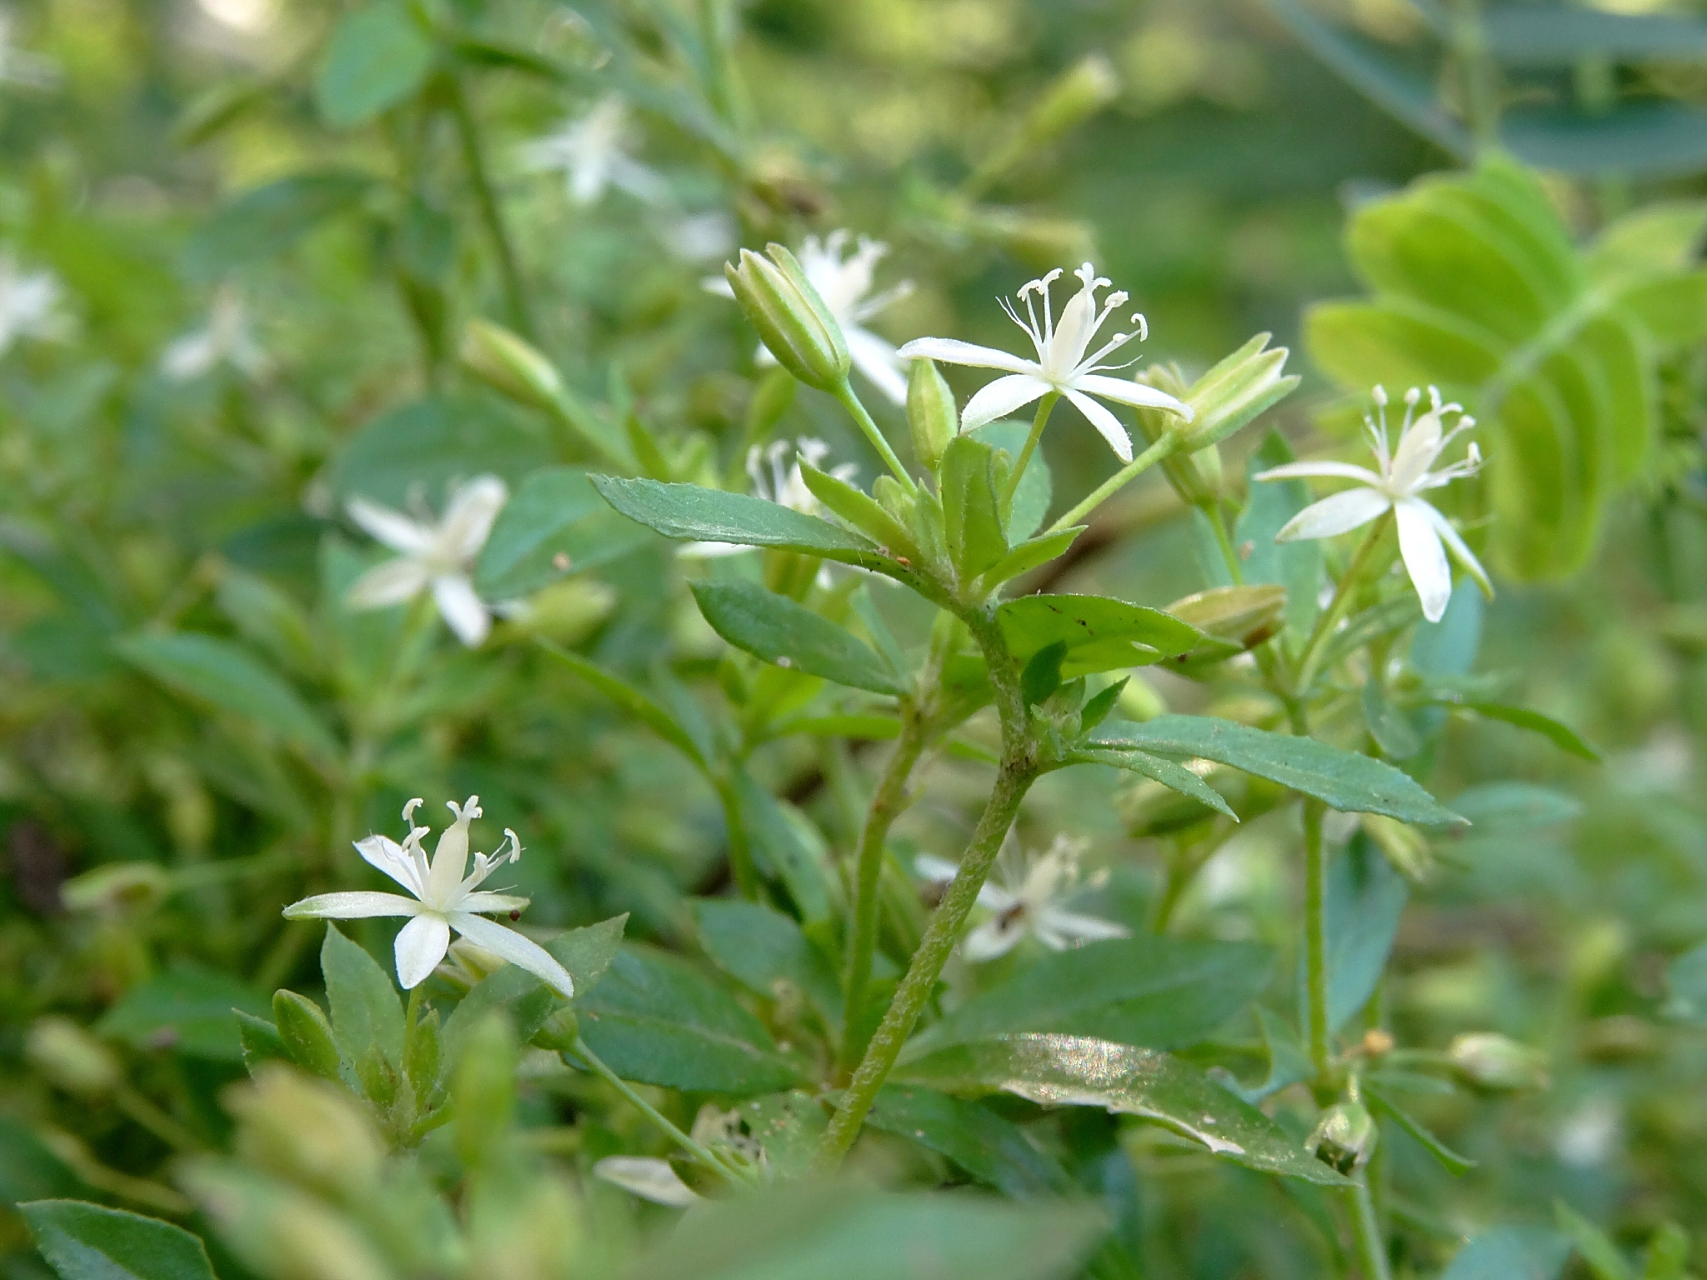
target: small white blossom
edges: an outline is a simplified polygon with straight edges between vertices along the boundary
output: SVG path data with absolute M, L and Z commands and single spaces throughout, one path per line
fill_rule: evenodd
M 795 441 L 777 440 L 767 448 L 755 445 L 747 452 L 746 469 L 752 483 L 753 495 L 804 514 L 820 515 L 822 508 L 806 485 L 801 470 L 800 459 L 815 467 L 829 454 L 829 446 L 821 440 L 803 437 Z M 691 542 L 683 545 L 679 554 L 693 558 L 714 558 L 756 550 L 751 545 L 716 542 Z M 845 481 L 851 480 L 858 469 L 853 463 L 842 463 L 829 469 L 827 474 Z M 793 454 L 791 466 L 784 464 Z
M 507 497 L 507 488 L 497 476 L 483 475 L 453 491 L 442 519 L 436 523 L 422 522 L 357 497 L 347 503 L 348 514 L 363 530 L 401 555 L 368 571 L 350 587 L 345 600 L 356 609 L 380 608 L 408 601 L 430 587 L 441 616 L 466 646 L 475 647 L 485 639 L 491 626 L 491 611 L 473 590 L 472 573 L 474 564 Z
M 1028 312 L 1024 320 L 1006 299 L 1002 304 L 1009 317 L 1031 338 L 1036 354 L 1035 361 L 1000 350 L 946 338 L 920 338 L 903 345 L 898 354 L 903 359 L 927 358 L 947 363 L 1007 371 L 1007 375 L 988 384 L 970 399 L 962 411 L 961 430 L 966 432 L 1003 417 L 1051 393 L 1063 395 L 1094 425 L 1123 463 L 1133 460 L 1130 435 L 1110 410 L 1092 396 L 1130 406 L 1164 409 L 1191 421 L 1194 412 L 1176 397 L 1136 381 L 1107 376 L 1107 371 L 1122 367 L 1099 362 L 1132 341 L 1147 338 L 1147 325 L 1141 313 L 1132 315 L 1133 333 L 1117 332 L 1099 350 L 1087 355 L 1088 347 L 1111 313 L 1129 301 L 1125 291 L 1109 293 L 1099 313 L 1095 290 L 1111 284 L 1087 262 L 1076 271 L 1082 287 L 1065 305 L 1057 328 L 1048 288 L 1063 273 L 1059 268 L 1023 286 L 1018 293 Z
M 610 186 L 624 191 L 647 204 L 664 206 L 672 201 L 668 185 L 660 174 L 632 158 L 627 149 L 629 132 L 627 111 L 620 97 L 613 94 L 602 99 L 588 113 L 566 122 L 556 132 L 522 147 L 522 161 L 530 168 L 542 171 L 561 171 L 566 177 L 568 194 L 575 204 L 585 207 L 596 203 Z
M 21 338 L 27 337 L 42 340 L 58 340 L 68 336 L 71 321 L 63 308 L 63 289 L 57 277 L 47 270 L 22 271 L 10 253 L 0 253 L 0 355 Z
M 1474 473 L 1482 466 L 1479 451 L 1473 442 L 1464 460 L 1437 470 L 1430 469 L 1453 439 L 1476 424 L 1457 404 L 1443 404 L 1438 389 L 1429 387 L 1430 408 L 1417 415 L 1420 392 L 1414 387 L 1405 395 L 1406 411 L 1397 448 L 1389 452 L 1385 389 L 1377 385 L 1373 394 L 1378 413 L 1364 421 L 1379 470 L 1333 461 L 1291 463 L 1260 473 L 1253 478 L 1263 481 L 1303 477 L 1332 477 L 1359 480 L 1362 485 L 1333 495 L 1304 509 L 1278 532 L 1278 542 L 1334 537 L 1364 525 L 1392 510 L 1395 516 L 1402 557 L 1427 619 L 1436 623 L 1444 614 L 1452 591 L 1451 572 L 1443 542 L 1486 593 L 1493 591 L 1482 565 L 1444 516 L 1418 495 Z M 1447 430 L 1444 420 L 1446 414 L 1459 414 L 1456 424 Z
M 1123 925 L 1068 910 L 1066 904 L 1084 890 L 1098 888 L 1106 879 L 1106 870 L 1083 880 L 1078 864 L 1085 844 L 1059 835 L 1046 853 L 1035 857 L 1028 867 L 1017 866 L 1011 857 L 1014 847 L 1010 842 L 992 877 L 980 890 L 977 903 L 995 914 L 970 932 L 961 946 L 967 960 L 975 963 L 993 959 L 1010 951 L 1028 932 L 1047 948 L 1058 951 L 1085 942 L 1131 936 L 1131 931 Z M 915 869 L 925 880 L 946 885 L 958 873 L 957 865 L 928 855 L 915 858 Z
M 515 931 L 484 918 L 487 913 L 517 913 L 528 905 L 528 899 L 478 889 L 496 868 L 518 861 L 522 850 L 514 831 L 505 830 L 505 841 L 493 855 L 475 854 L 473 872 L 467 872 L 470 821 L 482 815 L 476 795 L 461 806 L 448 802 L 456 821 L 441 834 L 430 863 L 420 841 L 431 829 L 413 824 L 413 813 L 423 802 L 413 798 L 402 810 L 409 832 L 402 844 L 376 833 L 354 843 L 364 860 L 400 884 L 412 897 L 380 892 L 348 892 L 317 895 L 285 907 L 285 918 L 353 919 L 379 917 L 409 917 L 396 939 L 394 951 L 399 982 L 406 990 L 418 986 L 446 956 L 452 929 L 476 945 L 536 975 L 565 998 L 573 996 L 573 978 L 549 952 Z
M 41 90 L 53 88 L 60 80 L 60 68 L 50 59 L 18 48 L 13 39 L 13 17 L 0 10 L 0 85 L 11 85 L 21 88 Z
M 217 292 L 211 305 L 206 326 L 181 336 L 168 345 L 161 358 L 161 372 L 174 381 L 185 382 L 205 376 L 222 363 L 227 363 L 248 377 L 259 378 L 267 371 L 268 361 L 254 339 L 247 312 L 234 290 L 223 288 Z

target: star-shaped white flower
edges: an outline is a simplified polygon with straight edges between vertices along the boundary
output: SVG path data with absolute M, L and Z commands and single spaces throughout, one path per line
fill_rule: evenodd
M 1405 396 L 1406 411 L 1397 448 L 1389 452 L 1385 390 L 1378 385 L 1373 392 L 1378 414 L 1364 419 L 1379 470 L 1333 461 L 1291 463 L 1260 473 L 1253 478 L 1263 481 L 1303 477 L 1332 477 L 1359 480 L 1362 485 L 1333 495 L 1304 509 L 1279 531 L 1278 542 L 1333 537 L 1365 525 L 1390 510 L 1394 512 L 1402 557 L 1427 619 L 1435 623 L 1444 615 L 1452 590 L 1451 571 L 1443 544 L 1490 596 L 1493 589 L 1481 564 L 1446 518 L 1419 495 L 1476 472 L 1482 464 L 1477 446 L 1471 442 L 1465 459 L 1437 470 L 1430 469 L 1453 439 L 1476 424 L 1457 404 L 1443 404 L 1438 388 L 1429 387 L 1430 408 L 1417 415 L 1420 392 L 1414 387 Z M 1444 420 L 1446 414 L 1458 414 L 1456 424 L 1447 430 Z
M 1147 338 L 1147 325 L 1141 313 L 1132 315 L 1133 333 L 1116 332 L 1103 346 L 1087 356 L 1088 347 L 1111 313 L 1129 300 L 1124 290 L 1108 294 L 1099 313 L 1095 290 L 1110 285 L 1087 261 L 1076 272 L 1082 287 L 1064 306 L 1058 327 L 1054 320 L 1048 287 L 1063 273 L 1059 268 L 1027 284 L 1018 291 L 1028 313 L 1023 321 L 1012 304 L 1003 300 L 1004 311 L 1030 336 L 1037 355 L 1035 361 L 1000 350 L 945 338 L 920 338 L 903 345 L 898 354 L 903 359 L 928 358 L 939 362 L 1007 371 L 1007 375 L 986 385 L 969 400 L 962 412 L 961 431 L 969 431 L 1007 415 L 1052 392 L 1066 397 L 1099 431 L 1123 463 L 1133 458 L 1130 435 L 1112 412 L 1092 396 L 1130 406 L 1164 409 L 1191 421 L 1194 412 L 1178 398 L 1136 381 L 1106 376 L 1106 371 L 1120 367 L 1099 362 L 1132 341 Z
M 753 487 L 753 495 L 804 514 L 821 514 L 821 505 L 805 484 L 800 465 L 802 459 L 815 468 L 829 453 L 829 446 L 821 440 L 803 437 L 795 441 L 777 440 L 768 447 L 754 446 L 748 452 L 745 466 Z M 679 554 L 693 558 L 713 558 L 743 553 L 758 549 L 746 544 L 711 542 L 693 542 L 682 545 Z M 854 463 L 842 463 L 829 469 L 828 475 L 849 482 L 858 471 Z
M 356 609 L 378 608 L 403 603 L 430 587 L 441 616 L 466 646 L 476 647 L 488 636 L 492 613 L 475 592 L 472 581 L 473 566 L 507 497 L 507 488 L 497 476 L 482 475 L 455 490 L 439 523 L 421 522 L 361 498 L 352 498 L 346 506 L 350 517 L 374 538 L 402 554 L 368 571 L 350 587 L 345 600 Z
M 206 326 L 181 336 L 168 345 L 161 358 L 161 372 L 174 381 L 184 382 L 203 377 L 223 362 L 252 378 L 262 377 L 268 367 L 268 361 L 254 339 L 246 310 L 234 290 L 221 288 L 212 301 Z
M 66 337 L 70 326 L 69 316 L 63 310 L 63 289 L 57 277 L 47 270 L 23 271 L 9 253 L 0 253 L 0 355 L 20 339 L 26 337 L 44 340 L 58 340 Z
M 534 170 L 561 171 L 566 177 L 569 196 L 575 204 L 585 207 L 596 203 L 610 186 L 626 192 L 648 205 L 665 205 L 672 202 L 669 187 L 662 175 L 632 158 L 627 149 L 629 131 L 626 107 L 619 96 L 611 95 L 600 100 L 588 113 L 564 123 L 556 132 L 522 147 L 522 162 Z
M 413 824 L 413 813 L 423 802 L 413 798 L 402 810 L 409 832 L 402 845 L 377 833 L 354 843 L 362 858 L 405 888 L 412 897 L 380 892 L 346 892 L 317 895 L 285 907 L 285 918 L 353 919 L 379 917 L 409 917 L 397 936 L 394 951 L 399 982 L 407 990 L 419 985 L 447 955 L 451 929 L 478 946 L 536 975 L 565 998 L 573 997 L 573 978 L 549 952 L 519 933 L 484 918 L 486 913 L 517 913 L 528 905 L 528 899 L 477 888 L 496 868 L 519 860 L 522 849 L 513 831 L 505 830 L 506 840 L 493 855 L 475 854 L 473 871 L 466 873 L 469 849 L 468 823 L 482 815 L 476 795 L 461 806 L 448 802 L 456 821 L 441 834 L 430 864 L 420 841 L 431 829 Z
M 994 916 L 970 932 L 961 946 L 967 960 L 975 963 L 993 959 L 1010 951 L 1028 932 L 1047 948 L 1058 951 L 1084 942 L 1131 936 L 1131 930 L 1122 925 L 1069 910 L 1065 904 L 1082 891 L 1099 887 L 1106 879 L 1106 871 L 1082 880 L 1078 863 L 1085 844 L 1059 835 L 1046 853 L 1034 858 L 1027 869 L 1014 866 L 1011 843 L 991 880 L 981 888 L 977 901 Z M 958 873 L 955 864 L 926 854 L 915 858 L 915 870 L 929 882 L 945 884 Z

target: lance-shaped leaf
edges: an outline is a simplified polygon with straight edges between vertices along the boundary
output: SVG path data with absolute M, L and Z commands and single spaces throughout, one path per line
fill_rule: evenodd
M 749 989 L 769 999 L 778 998 L 778 980 L 794 985 L 818 1010 L 830 1027 L 839 1025 L 843 1008 L 841 987 L 831 962 L 815 947 L 793 918 L 756 903 L 725 899 L 700 899 L 693 904 L 701 945 L 717 965 Z
M 1068 762 L 1102 764 L 1136 773 L 1182 794 L 1195 799 L 1237 822 L 1239 818 L 1220 794 L 1195 772 L 1176 761 L 1134 749 L 1110 750 L 1088 749 L 1075 752 Z
M 968 1173 L 1014 1197 L 1025 1198 L 1066 1191 L 1070 1182 L 1057 1160 L 1032 1144 L 1020 1128 L 981 1104 L 920 1086 L 892 1085 L 881 1090 L 865 1122 L 868 1127 L 903 1136 L 950 1159 Z
M 1285 1134 L 1273 1121 L 1191 1067 L 1162 1052 L 1085 1037 L 1062 1035 L 1018 1035 L 946 1048 L 898 1069 L 897 1077 L 953 1093 L 971 1095 L 1006 1092 L 1046 1106 L 1102 1106 L 1109 1111 L 1149 1119 L 1217 1154 L 1252 1168 L 1331 1186 L 1348 1186 L 1348 1181 Z
M 876 545 L 867 538 L 821 519 L 760 498 L 685 484 L 595 475 L 591 483 L 612 507 L 626 516 L 670 538 L 778 548 L 868 567 L 878 558 Z
M 18 1206 L 42 1254 L 65 1280 L 216 1280 L 202 1240 L 180 1227 L 153 1218 L 75 1200 L 38 1200 Z
M 1561 749 L 1582 759 L 1597 762 L 1602 758 L 1599 751 L 1568 726 L 1538 711 L 1506 704 L 1464 699 L 1454 694 L 1430 696 L 1429 704 L 1471 713 L 1481 717 L 1506 723 L 1546 737 Z
M 939 469 L 939 485 L 950 555 L 964 580 L 970 580 L 994 566 L 1009 553 L 999 509 L 993 447 L 966 434 L 953 440 L 943 454 Z
M 626 711 L 678 749 L 702 771 L 708 767 L 702 745 L 679 720 L 654 699 L 580 655 L 545 640 L 538 640 L 540 647 L 563 663 Z
M 903 684 L 887 663 L 850 632 L 793 600 L 751 583 L 695 582 L 691 589 L 707 622 L 725 641 L 770 663 L 802 671 L 846 686 L 897 696 L 904 692 Z
M 1062 643 L 1068 647 L 1061 674 L 1068 679 L 1091 673 L 1159 662 L 1164 657 L 1183 656 L 1212 641 L 1194 626 L 1159 610 L 1104 597 L 1076 595 L 1033 595 L 1007 602 L 998 609 L 998 621 L 1014 656 L 1023 662 L 1051 644 Z M 1237 646 L 1228 646 L 1228 652 L 1237 652 Z
M 485 599 L 504 600 L 526 595 L 571 572 L 584 571 L 632 552 L 650 536 L 613 512 L 594 489 L 584 469 L 559 466 L 530 474 L 502 509 L 479 556 L 475 574 L 475 588 Z
M 1091 749 L 1117 750 L 1130 748 L 1177 759 L 1206 758 L 1260 776 L 1320 800 L 1337 810 L 1376 813 L 1423 825 L 1461 824 L 1464 820 L 1440 804 L 1409 776 L 1383 762 L 1304 737 L 1278 734 L 1211 717 L 1168 715 L 1140 724 L 1112 720 L 1099 727 L 1086 745 Z

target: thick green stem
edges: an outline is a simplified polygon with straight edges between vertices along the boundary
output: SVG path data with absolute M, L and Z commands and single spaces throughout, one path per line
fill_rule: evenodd
M 873 447 L 900 483 L 907 494 L 911 495 L 917 493 L 917 486 L 845 377 L 840 385 L 831 392 L 849 413 Z
M 748 837 L 743 808 L 736 783 L 727 773 L 713 779 L 723 809 L 727 833 L 727 845 L 732 877 L 741 895 L 749 901 L 757 900 L 760 890 L 760 880 Z
M 1304 803 L 1305 869 L 1305 926 L 1307 1031 L 1309 1051 L 1319 1084 L 1327 1079 L 1331 1067 L 1329 1038 L 1326 900 L 1325 896 L 1326 858 L 1322 828 L 1324 805 L 1318 800 L 1307 798 Z
M 1307 698 L 1320 661 L 1322 650 L 1352 600 L 1376 549 L 1394 518 L 1389 510 L 1370 527 L 1341 576 L 1329 605 L 1318 619 L 1306 643 L 1293 684 L 1294 695 L 1300 699 Z
M 1177 450 L 1181 439 L 1171 431 L 1140 454 L 1054 523 L 1047 532 L 1054 533 L 1079 523 L 1097 507 L 1139 475 Z
M 531 340 L 535 332 L 513 245 L 504 223 L 490 179 L 478 128 L 460 79 L 453 72 L 445 77 L 450 108 L 456 125 L 466 170 L 472 187 L 479 215 L 493 244 L 508 309 L 517 331 Z
M 1352 1223 L 1352 1227 L 1363 1280 L 1391 1280 L 1391 1271 L 1387 1252 L 1367 1180 L 1360 1176 L 1356 1185 L 1345 1192 Z
M 1001 496 L 1001 503 L 1004 514 L 1010 506 L 1021 480 L 1037 447 L 1051 412 L 1059 397 L 1057 392 L 1049 391 L 1041 400 L 1028 436 L 1019 456 L 1014 462 L 1012 471 Z

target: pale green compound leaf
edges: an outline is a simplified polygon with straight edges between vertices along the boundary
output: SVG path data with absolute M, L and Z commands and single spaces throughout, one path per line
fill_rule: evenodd
M 182 1228 L 154 1218 L 75 1200 L 39 1200 L 18 1205 L 39 1250 L 63 1280 L 217 1280 L 202 1241 Z
M 346 128 L 366 122 L 413 95 L 425 80 L 434 58 L 433 44 L 402 3 L 391 0 L 377 0 L 343 14 L 334 28 L 314 81 L 315 101 L 321 116 L 333 128 Z
M 693 582 L 692 592 L 708 624 L 727 642 L 770 663 L 871 692 L 898 696 L 906 690 L 898 676 L 870 647 L 837 624 L 790 599 L 752 583 Z

